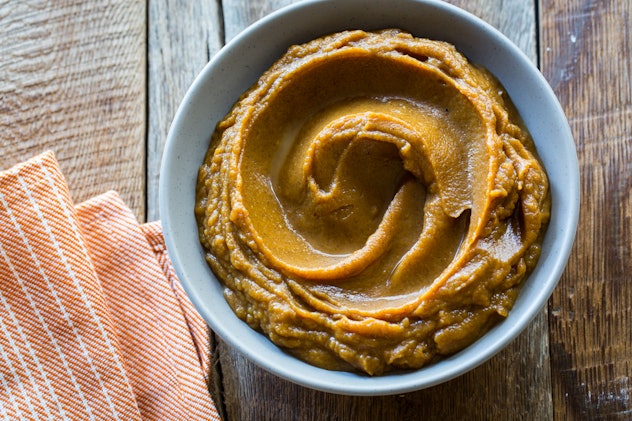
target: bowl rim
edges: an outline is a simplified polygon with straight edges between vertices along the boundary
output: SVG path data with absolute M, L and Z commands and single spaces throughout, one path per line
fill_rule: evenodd
M 554 233 L 547 232 L 545 239 L 555 234 L 555 239 L 550 242 L 554 248 L 544 253 L 530 277 L 542 276 L 543 282 L 530 292 L 530 299 L 536 304 L 526 303 L 522 312 L 511 311 L 506 319 L 495 326 L 476 342 L 463 350 L 436 363 L 408 372 L 396 372 L 374 377 L 358 374 L 320 369 L 303 362 L 279 349 L 261 334 L 254 331 L 238 319 L 237 321 L 259 338 L 252 338 L 234 323 L 229 328 L 221 318 L 226 314 L 215 312 L 186 263 L 191 251 L 183 243 L 179 218 L 182 212 L 174 214 L 176 206 L 170 205 L 179 197 L 177 193 L 184 188 L 181 179 L 164 175 L 186 173 L 181 160 L 182 146 L 178 143 L 192 117 L 187 115 L 199 99 L 203 88 L 211 74 L 229 58 L 240 45 L 251 43 L 263 32 L 281 20 L 308 12 L 318 7 L 335 7 L 333 3 L 362 5 L 362 0 L 307 0 L 286 6 L 262 18 L 237 35 L 213 56 L 191 85 L 178 108 L 169 131 L 162 158 L 159 185 L 159 207 L 167 249 L 176 272 L 188 296 L 201 316 L 222 339 L 260 367 L 280 377 L 300 385 L 327 392 L 351 395 L 384 395 L 408 392 L 425 388 L 450 380 L 484 363 L 517 337 L 546 304 L 564 270 L 574 242 L 579 213 L 579 170 L 573 138 L 561 105 L 542 74 L 526 55 L 503 34 L 479 18 L 453 5 L 435 0 L 380 0 L 374 3 L 409 5 L 433 8 L 464 25 L 469 25 L 497 42 L 496 48 L 502 48 L 528 75 L 540 90 L 558 127 L 560 147 L 565 153 L 565 164 L 568 168 L 567 178 L 562 186 L 551 184 L 551 194 L 565 199 L 565 212 Z M 541 273 L 544 261 L 546 261 L 546 273 Z M 562 204 L 553 202 L 554 210 Z M 283 52 L 290 45 L 282 45 Z M 522 291 L 515 306 L 523 296 Z M 492 342 L 494 347 L 485 346 Z

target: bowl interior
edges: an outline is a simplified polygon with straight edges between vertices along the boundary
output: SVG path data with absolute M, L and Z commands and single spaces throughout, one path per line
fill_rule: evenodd
M 174 119 L 163 155 L 160 184 L 160 209 L 168 250 L 178 275 L 194 305 L 216 333 L 255 363 L 279 376 L 302 385 L 329 392 L 358 395 L 375 395 L 401 393 L 431 386 L 453 378 L 475 367 L 491 357 L 518 335 L 545 304 L 563 271 L 574 239 L 579 207 L 579 176 L 574 142 L 564 114 L 554 94 L 540 73 L 525 55 L 503 35 L 476 17 L 447 4 L 431 0 L 316 0 L 295 4 L 267 16 L 237 36 L 210 61 L 188 91 Z M 414 371 L 373 377 L 360 374 L 325 370 L 307 364 L 283 352 L 262 335 L 252 330 L 237 318 L 224 300 L 221 286 L 207 265 L 198 239 L 193 210 L 197 172 L 216 124 L 230 109 L 239 96 L 291 45 L 304 42 L 334 32 L 349 29 L 373 29 L 400 28 L 418 36 L 451 42 L 472 61 L 488 68 L 503 84 L 531 132 L 550 179 L 552 199 L 551 221 L 543 244 L 542 256 L 535 270 L 526 281 L 519 297 L 508 317 L 468 348 L 435 364 Z

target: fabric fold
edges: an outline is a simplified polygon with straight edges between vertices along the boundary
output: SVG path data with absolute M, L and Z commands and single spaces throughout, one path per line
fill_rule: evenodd
M 0 174 L 0 368 L 0 419 L 90 419 L 137 420 L 220 419 L 208 392 L 208 332 L 204 323 L 184 294 L 175 273 L 171 272 L 159 222 L 141 226 L 115 192 L 109 192 L 75 207 L 57 161 L 51 152 L 47 152 Z

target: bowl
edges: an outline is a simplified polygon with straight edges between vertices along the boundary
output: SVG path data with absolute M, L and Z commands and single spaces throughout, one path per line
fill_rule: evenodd
M 352 395 L 385 395 L 413 391 L 439 384 L 469 371 L 487 360 L 511 342 L 546 304 L 564 269 L 574 240 L 579 210 L 579 176 L 576 152 L 570 129 L 560 104 L 540 72 L 514 44 L 487 23 L 456 7 L 432 0 L 316 0 L 294 4 L 269 15 L 243 31 L 214 56 L 192 84 L 175 115 L 164 151 L 159 189 L 161 215 L 167 248 L 177 273 L 188 295 L 203 318 L 222 339 L 265 370 L 300 385 L 327 392 Z M 326 370 L 308 364 L 284 352 L 263 335 L 253 330 L 235 316 L 223 297 L 222 286 L 207 265 L 199 240 L 193 211 L 197 173 L 217 122 L 223 118 L 238 98 L 289 46 L 342 30 L 351 29 L 375 30 L 386 28 L 399 28 L 418 36 L 450 42 L 473 62 L 483 65 L 495 75 L 505 87 L 531 133 L 549 177 L 552 199 L 551 219 L 543 243 L 541 257 L 535 269 L 525 281 L 518 299 L 508 317 L 467 348 L 438 362 L 413 371 L 392 373 L 373 377 L 357 373 Z

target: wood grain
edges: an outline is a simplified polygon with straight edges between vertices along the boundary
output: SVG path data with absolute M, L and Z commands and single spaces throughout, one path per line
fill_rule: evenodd
M 92 1 L 0 1 L 0 31 L 2 38 L 0 45 L 0 167 L 7 168 L 47 149 L 54 151 L 68 180 L 73 199 L 78 202 L 110 189 L 117 190 L 139 218 L 144 218 L 145 204 L 145 84 L 145 24 L 146 20 L 145 3 L 122 0 Z
M 150 88 L 148 98 L 147 171 L 147 220 L 159 220 L 158 201 L 158 187 L 162 154 L 168 131 L 178 106 L 192 82 L 209 60 L 221 47 L 224 41 L 223 24 L 218 3 L 199 0 L 150 0 L 149 5 L 148 59 L 148 76 Z
M 249 25 L 269 14 L 285 6 L 299 2 L 299 0 L 258 0 L 254 1 L 248 0 L 226 0 L 222 1 L 226 42 L 230 41 L 236 35 Z
M 550 375 L 548 353 L 548 328 L 546 311 L 543 311 L 517 340 L 497 356 L 473 371 L 448 383 L 422 391 L 397 396 L 375 397 L 349 397 L 317 392 L 281 380 L 257 367 L 221 341 L 217 344 L 220 360 L 224 401 L 228 420 L 313 420 L 334 419 L 338 420 L 463 419 L 550 419 L 553 413 L 550 389 Z M 452 1 L 456 4 L 483 18 L 506 34 L 536 62 L 536 39 L 535 10 L 532 4 L 520 1 Z M 279 7 L 286 5 L 290 1 L 223 1 L 226 37 L 230 39 L 248 25 Z
M 149 4 L 148 17 L 148 63 L 147 70 L 150 89 L 148 94 L 147 169 L 147 220 L 152 221 L 161 218 L 158 210 L 160 168 L 164 146 L 171 123 L 179 105 L 191 84 L 209 60 L 224 44 L 224 29 L 219 2 L 211 2 L 199 0 L 150 0 Z M 220 357 L 214 355 L 209 387 L 219 413 L 225 419 L 221 382 Z M 215 344 L 216 340 L 214 335 L 209 329 L 209 340 L 212 344 L 213 354 L 217 352 Z
M 632 419 L 632 288 L 630 283 L 632 274 L 632 65 L 632 2 L 626 1 L 543 0 L 541 7 L 541 46 L 542 70 L 557 94 L 565 110 L 576 142 L 582 180 L 580 221 L 574 249 L 566 271 L 550 302 L 551 353 L 553 372 L 553 395 L 556 419 Z

